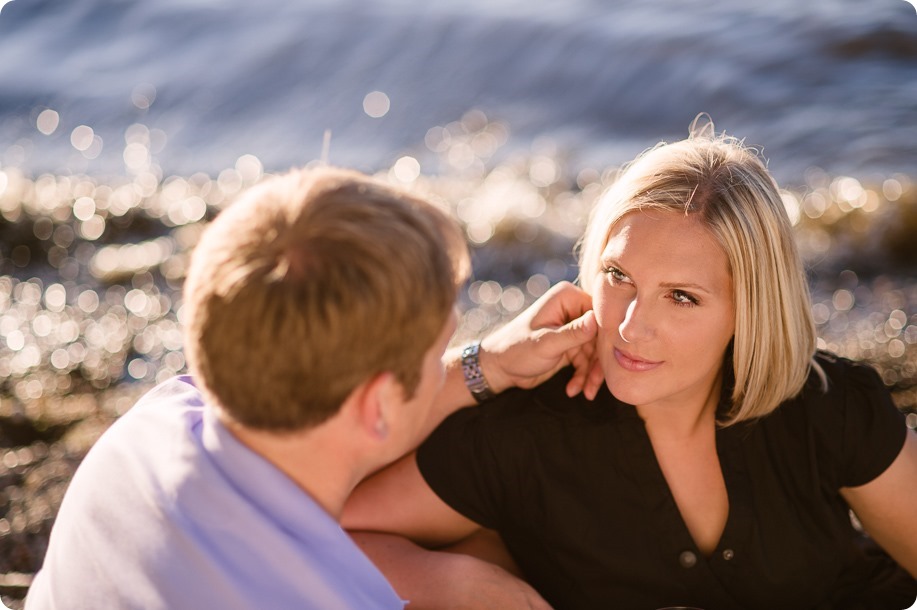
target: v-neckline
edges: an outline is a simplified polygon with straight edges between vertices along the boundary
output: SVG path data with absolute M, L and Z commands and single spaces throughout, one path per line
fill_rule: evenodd
M 658 525 L 666 530 L 664 538 L 680 550 L 693 553 L 696 559 L 708 560 L 718 554 L 731 553 L 731 542 L 747 516 L 747 484 L 739 446 L 741 425 L 716 429 L 715 434 L 716 449 L 728 501 L 728 510 L 725 522 L 717 542 L 710 554 L 703 553 L 694 539 L 680 510 L 656 455 L 644 421 L 632 410 L 640 431 L 638 446 L 642 455 L 638 458 L 646 467 L 642 486 L 647 498 L 652 498 L 654 503 L 663 500 L 658 505 L 665 506 L 666 522 Z

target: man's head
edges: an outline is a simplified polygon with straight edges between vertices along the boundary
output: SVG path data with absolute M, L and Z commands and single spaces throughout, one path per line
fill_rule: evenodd
M 409 399 L 419 383 L 424 356 L 446 327 L 461 283 L 466 279 L 470 263 L 462 234 L 443 212 L 421 199 L 351 171 L 323 168 L 294 172 L 268 180 L 250 190 L 214 220 L 195 249 L 185 288 L 185 347 L 191 370 L 203 392 L 231 418 L 250 428 L 280 432 L 316 426 L 335 414 L 349 394 L 363 382 L 383 372 L 392 372 Z

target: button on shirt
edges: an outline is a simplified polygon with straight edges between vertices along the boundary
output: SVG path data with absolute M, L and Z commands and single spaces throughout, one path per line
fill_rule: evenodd
M 72 480 L 53 529 L 45 561 L 30 590 L 25 607 L 32 610 L 119 608 L 145 610 L 218 609 L 403 610 L 404 605 L 389 584 L 330 516 L 284 474 L 236 440 L 216 418 L 188 377 L 172 379 L 153 390 L 108 430 L 88 454 Z
M 693 568 L 697 563 L 697 556 L 693 551 L 687 550 L 689 551 L 683 551 L 679 556 L 679 562 L 682 567 L 688 569 Z
M 908 429 L 874 370 L 822 353 L 818 358 L 829 379 L 827 393 L 814 375 L 800 397 L 785 403 L 766 418 L 716 430 L 716 444 L 729 501 L 729 515 L 715 551 L 706 557 L 692 540 L 658 463 L 644 425 L 634 408 L 618 401 L 604 388 L 594 402 L 566 398 L 565 385 L 572 371 L 563 372 L 539 388 L 506 392 L 490 403 L 453 414 L 418 448 L 417 463 L 427 483 L 448 505 L 480 524 L 497 530 L 530 582 L 555 609 L 586 610 L 614 607 L 639 610 L 675 606 L 695 606 L 706 610 L 767 609 L 909 608 L 917 595 L 917 583 L 882 552 L 864 552 L 864 540 L 851 526 L 848 509 L 838 492 L 841 487 L 863 485 L 882 473 L 900 452 Z

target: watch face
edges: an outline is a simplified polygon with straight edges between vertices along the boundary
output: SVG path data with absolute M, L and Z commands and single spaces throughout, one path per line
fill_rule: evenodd
M 486 380 L 483 375 L 478 358 L 479 349 L 480 343 L 475 343 L 466 347 L 462 353 L 462 366 L 463 376 L 467 387 L 476 401 L 481 402 L 494 396 L 488 385 Z

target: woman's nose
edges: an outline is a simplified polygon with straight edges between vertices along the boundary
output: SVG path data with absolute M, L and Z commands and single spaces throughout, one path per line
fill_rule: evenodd
M 631 343 L 646 339 L 652 336 L 652 328 L 643 304 L 635 297 L 629 303 L 626 310 L 624 318 L 618 328 L 620 337 L 626 342 Z

